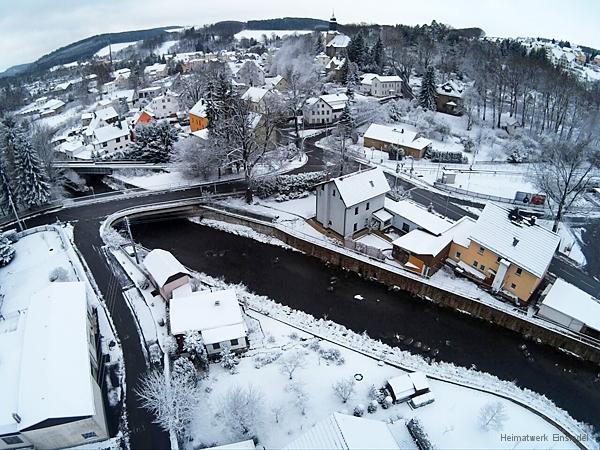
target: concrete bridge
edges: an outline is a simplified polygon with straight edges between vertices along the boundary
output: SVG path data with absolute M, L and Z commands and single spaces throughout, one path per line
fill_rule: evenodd
M 123 169 L 136 169 L 159 170 L 165 170 L 169 165 L 165 163 L 150 163 L 138 161 L 84 161 L 62 160 L 53 161 L 53 166 L 57 168 L 70 169 L 82 174 L 98 174 L 103 175 L 112 174 L 114 170 Z

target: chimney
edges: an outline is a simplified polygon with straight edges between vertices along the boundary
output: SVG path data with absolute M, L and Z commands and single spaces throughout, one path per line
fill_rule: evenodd
M 516 247 L 519 242 L 519 238 L 518 240 L 515 236 L 513 239 L 513 247 Z
M 532 226 L 536 224 L 536 218 L 537 220 L 536 216 L 531 216 L 529 220 L 530 225 L 532 225 Z
M 14 420 L 18 423 L 21 423 L 21 419 L 22 420 L 19 414 L 15 413 L 12 413 L 12 416 Z
M 218 300 L 215 300 L 214 305 L 216 306 L 220 306 L 221 303 L 220 300 L 216 299 Z

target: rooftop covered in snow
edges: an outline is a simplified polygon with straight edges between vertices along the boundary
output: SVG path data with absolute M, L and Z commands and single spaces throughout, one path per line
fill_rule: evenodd
M 168 251 L 161 249 L 154 249 L 147 255 L 143 262 L 147 270 L 158 285 L 162 287 L 168 282 L 171 277 L 179 274 L 190 275 L 189 271 Z
M 396 145 L 422 150 L 432 144 L 432 141 L 426 138 L 418 137 L 418 133 L 407 129 L 401 125 L 388 126 L 372 123 L 364 134 L 364 138 L 368 138 Z
M 376 168 L 345 175 L 323 183 L 333 182 L 335 185 L 346 207 L 350 207 L 362 202 L 378 196 L 384 195 L 391 190 L 384 174 L 380 168 Z
M 558 278 L 544 299 L 541 304 L 551 308 L 576 320 L 595 330 L 600 331 L 600 302 L 589 294 L 559 278 Z
M 384 206 L 386 210 L 395 215 L 402 217 L 428 232 L 434 235 L 440 235 L 454 225 L 453 222 L 429 211 L 423 207 L 408 199 L 397 201 L 386 197 Z

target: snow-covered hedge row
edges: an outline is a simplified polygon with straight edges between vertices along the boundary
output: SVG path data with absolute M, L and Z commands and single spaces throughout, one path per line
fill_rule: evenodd
M 453 152 L 433 150 L 428 152 L 432 162 L 451 163 L 461 163 L 465 164 L 468 163 L 468 158 L 461 153 L 463 152 Z
M 277 195 L 282 201 L 296 198 L 300 198 L 316 184 L 322 181 L 325 177 L 325 172 L 321 171 L 317 172 L 312 172 L 290 175 L 281 175 L 274 177 L 257 179 L 253 184 L 253 189 L 256 195 L 260 198 L 265 198 Z
M 428 362 L 422 357 L 372 339 L 365 333 L 360 334 L 330 320 L 317 319 L 311 315 L 280 304 L 266 297 L 250 293 L 243 284 L 231 285 L 223 281 L 204 274 L 197 275 L 204 283 L 222 289 L 234 287 L 241 302 L 249 308 L 291 325 L 309 333 L 362 353 L 408 370 L 426 372 L 430 377 L 468 387 L 482 390 L 528 406 L 561 426 L 574 436 L 586 435 L 591 437 L 596 434 L 592 426 L 578 421 L 570 416 L 568 412 L 560 408 L 549 398 L 528 389 L 519 387 L 513 382 L 502 380 L 491 374 L 445 362 Z M 590 449 L 600 449 L 597 443 L 589 439 L 585 444 Z

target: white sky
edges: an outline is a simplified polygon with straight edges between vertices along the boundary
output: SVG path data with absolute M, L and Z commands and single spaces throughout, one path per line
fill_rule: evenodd
M 536 36 L 569 40 L 575 43 L 600 48 L 600 33 L 597 26 L 600 21 L 600 0 L 370 0 L 325 0 L 141 0 L 0 0 L 0 71 L 14 65 L 33 61 L 54 49 L 96 34 L 173 25 L 200 25 L 222 20 L 242 20 L 287 17 L 307 17 L 328 19 L 333 8 L 340 23 L 363 22 L 387 24 L 400 23 L 410 25 L 430 23 L 433 19 L 457 27 L 477 26 L 484 29 L 488 36 L 516 37 L 521 36 Z

